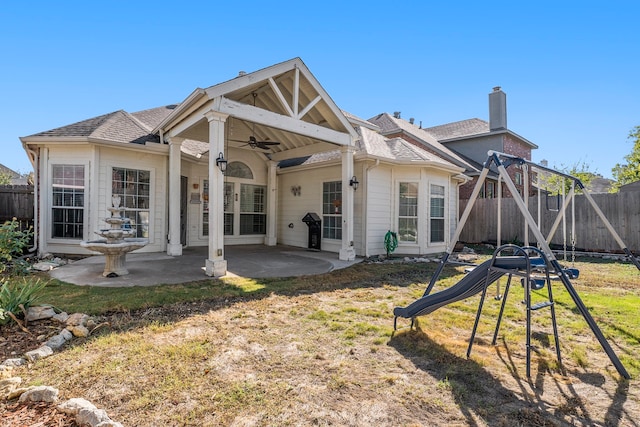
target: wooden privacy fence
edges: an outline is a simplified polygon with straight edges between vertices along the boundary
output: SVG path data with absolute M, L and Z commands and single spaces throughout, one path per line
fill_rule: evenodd
M 640 191 L 612 194 L 595 194 L 591 196 L 629 249 L 636 253 L 640 252 Z M 584 195 L 576 195 L 574 200 L 575 206 L 575 242 L 576 250 L 603 252 L 619 252 L 621 249 Z M 460 241 L 470 243 L 497 242 L 498 217 L 497 213 L 498 199 L 477 199 L 460 237 Z M 521 212 L 512 198 L 502 198 L 501 203 L 501 243 L 517 242 L 523 243 L 525 234 L 524 227 L 526 222 Z M 543 194 L 541 198 L 541 231 L 546 238 L 559 212 L 552 210 L 557 208 L 557 201 L 555 197 L 547 199 Z M 566 211 L 566 245 L 569 250 L 572 246 L 572 235 L 571 204 Z M 562 223 L 561 222 L 551 241 L 551 246 L 563 246 L 565 242 Z M 537 224 L 538 218 L 538 197 L 529 197 L 529 211 Z M 469 200 L 460 200 L 460 215 L 464 210 Z M 535 236 L 529 231 L 529 244 L 536 244 Z
M 33 224 L 34 214 L 34 188 L 30 185 L 0 185 L 0 224 L 15 218 L 28 227 Z

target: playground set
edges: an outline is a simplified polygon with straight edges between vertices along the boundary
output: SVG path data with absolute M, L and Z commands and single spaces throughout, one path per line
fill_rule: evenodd
M 495 346 L 513 276 L 519 277 L 524 290 L 524 303 L 526 307 L 526 375 L 530 378 L 531 352 L 531 313 L 546 308 L 550 309 L 556 355 L 560 366 L 562 366 L 552 287 L 552 281 L 561 281 L 581 314 L 620 375 L 628 380 L 630 376 L 584 304 L 571 282 L 579 276 L 579 270 L 562 266 L 550 248 L 550 243 L 561 222 L 566 221 L 566 213 L 571 203 L 572 236 L 572 253 L 575 249 L 575 207 L 572 203 L 576 187 L 580 188 L 588 201 L 627 257 L 640 271 L 640 262 L 626 246 L 582 183 L 578 178 L 531 162 L 525 159 L 489 150 L 487 160 L 462 215 L 449 245 L 430 281 L 422 297 L 405 307 L 395 307 L 394 312 L 394 329 L 396 329 L 398 317 L 410 319 L 412 328 L 416 317 L 428 314 L 441 307 L 481 293 L 475 320 L 467 351 L 467 358 L 470 355 L 488 287 L 506 275 L 507 281 L 503 295 L 499 295 L 499 284 L 496 298 L 502 300 L 492 342 Z M 431 294 L 433 288 L 450 257 L 492 166 L 496 167 L 498 174 L 499 190 L 498 197 L 501 197 L 501 180 L 505 183 L 525 220 L 524 247 L 511 244 L 500 245 L 500 207 L 498 207 L 498 247 L 490 259 L 468 270 L 466 275 L 456 284 L 444 290 Z M 557 174 L 563 180 L 570 179 L 571 187 L 568 196 L 563 193 L 562 202 L 557 204 L 558 214 L 546 238 L 540 228 L 540 186 L 538 186 L 538 223 L 529 212 L 528 198 L 520 195 L 506 169 L 513 165 L 519 165 L 524 173 L 524 194 L 528 194 L 528 172 L 529 166 L 539 174 Z M 547 286 L 547 300 L 532 305 L 532 290 L 541 290 Z M 529 245 L 529 229 L 535 237 L 536 246 Z M 565 261 L 566 257 L 566 237 L 565 233 Z

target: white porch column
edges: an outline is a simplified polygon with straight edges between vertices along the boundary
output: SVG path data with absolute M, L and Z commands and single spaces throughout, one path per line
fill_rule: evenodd
M 339 255 L 339 260 L 351 260 L 355 259 L 355 251 L 353 247 L 354 201 L 354 189 L 348 184 L 353 175 L 353 160 L 354 146 L 345 146 L 341 148 L 342 156 L 342 246 Z
M 168 212 L 169 234 L 169 241 L 167 247 L 167 255 L 174 256 L 178 256 L 182 255 L 182 249 L 180 227 L 180 205 L 181 159 L 181 146 L 184 140 L 183 138 L 177 138 L 173 137 L 169 138 L 169 187 L 168 202 L 169 208 Z
M 265 242 L 265 246 L 275 246 L 277 243 L 277 199 L 278 195 L 277 188 L 277 178 L 276 174 L 277 166 L 277 162 L 273 161 L 269 161 L 268 168 L 267 202 L 267 218 Z
M 217 164 L 216 160 L 221 153 L 224 157 L 224 124 L 228 115 L 214 111 L 210 111 L 204 114 L 209 122 L 209 161 L 208 165 L 209 185 L 209 213 L 208 258 L 205 265 L 205 273 L 209 276 L 217 277 L 224 276 L 227 271 L 227 263 L 224 257 L 224 205 L 223 201 L 224 187 L 224 176 Z

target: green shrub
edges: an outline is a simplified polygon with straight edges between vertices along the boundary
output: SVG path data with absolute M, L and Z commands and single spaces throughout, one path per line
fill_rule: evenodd
M 19 222 L 15 218 L 0 225 L 0 273 L 5 273 L 24 274 L 29 266 L 22 259 L 15 259 L 22 254 L 24 249 L 28 246 L 33 235 L 33 231 L 30 226 L 28 230 L 21 230 Z
M 22 308 L 27 309 L 39 296 L 44 287 L 47 285 L 47 282 L 39 279 L 35 280 L 29 280 L 23 278 L 13 282 L 7 281 L 1 282 L 0 291 L 0 324 L 8 322 L 8 313 L 18 314 L 22 312 Z

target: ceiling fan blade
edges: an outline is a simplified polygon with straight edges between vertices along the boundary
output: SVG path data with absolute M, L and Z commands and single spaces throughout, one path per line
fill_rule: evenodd
M 280 145 L 280 142 L 272 141 L 268 141 L 268 140 L 266 141 L 256 141 L 256 143 L 269 146 L 273 146 Z

